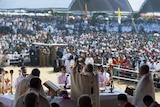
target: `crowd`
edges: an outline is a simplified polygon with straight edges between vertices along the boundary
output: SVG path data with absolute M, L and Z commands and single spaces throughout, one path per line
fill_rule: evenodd
M 19 66 L 27 65 L 34 66 L 52 66 L 56 67 L 57 65 L 65 63 L 70 62 L 70 58 L 81 57 L 85 59 L 87 57 L 92 57 L 93 59 L 92 63 L 97 63 L 106 64 L 110 58 L 115 59 L 114 64 L 121 64 L 121 66 L 126 66 L 132 69 L 136 69 L 137 63 L 143 63 L 144 59 L 150 66 L 154 65 L 153 68 L 156 68 L 156 66 L 159 62 L 159 36 L 153 32 L 159 32 L 158 24 L 160 23 L 157 21 L 142 21 L 137 21 L 136 28 L 139 33 L 135 33 L 131 27 L 133 27 L 131 22 L 127 20 L 122 22 L 122 33 L 118 33 L 118 26 L 114 20 L 109 20 L 108 28 L 106 28 L 107 24 L 106 20 L 97 19 L 94 24 L 90 23 L 93 22 L 90 20 L 87 22 L 79 18 L 74 20 L 70 19 L 67 24 L 63 19 L 57 18 L 58 19 L 51 18 L 48 22 L 46 18 L 29 17 L 15 17 L 3 16 L 0 20 L 0 27 L 7 27 L 13 31 L 7 31 L 1 34 L 0 42 L 1 58 L 1 66 L 7 66 L 14 63 L 14 59 Z M 53 47 L 48 45 L 43 46 L 34 44 L 35 42 L 48 44 L 57 43 L 55 44 L 63 43 L 69 45 L 64 47 L 62 46 L 57 46 Z M 60 60 L 59 63 L 56 64 L 56 60 Z M 117 29 L 114 31 L 109 31 L 113 29 Z M 126 28 L 131 30 L 127 32 Z
M 81 99 L 78 100 L 79 97 L 89 99 L 86 101 L 93 102 L 86 107 L 99 107 L 99 87 L 102 87 L 106 85 L 111 85 L 110 81 L 111 79 L 109 71 L 104 73 L 102 65 L 111 64 L 127 69 L 137 70 L 141 69 L 141 75 L 142 77 L 135 92 L 134 105 L 140 107 L 145 107 L 144 103 L 148 106 L 152 103 L 148 104 L 146 101 L 145 94 L 150 95 L 153 99 L 151 102 L 154 102 L 154 90 L 153 92 L 152 87 L 145 88 L 144 94 L 139 97 L 137 97 L 142 90 L 139 85 L 139 84 L 144 84 L 142 79 L 150 81 L 150 86 L 154 85 L 151 79 L 149 71 L 151 70 L 158 71 L 160 62 L 159 52 L 160 48 L 159 26 L 159 22 L 150 21 L 137 21 L 133 27 L 131 21 L 124 20 L 120 26 L 113 20 L 108 20 L 96 19 L 94 23 L 90 19 L 87 21 L 83 20 L 80 18 L 74 19 L 70 19 L 67 23 L 64 19 L 58 18 L 51 18 L 47 21 L 48 18 L 44 18 L 16 16 L 12 17 L 6 16 L 1 16 L 0 21 L 0 30 L 3 31 L 0 35 L 0 55 L 2 60 L 1 65 L 4 66 L 8 66 L 13 63 L 11 57 L 12 55 L 13 60 L 16 58 L 18 66 L 52 66 L 54 72 L 62 71 L 62 74 L 58 77 L 59 87 L 63 89 L 70 88 L 71 86 L 71 99 L 75 99 L 79 101 L 79 106 L 81 103 Z M 45 94 L 43 89 L 41 86 L 41 81 L 39 77 L 40 73 L 39 69 L 33 69 L 32 73 L 28 76 L 26 76 L 25 68 L 22 68 L 22 77 L 18 78 L 15 86 L 16 92 L 14 102 L 14 107 L 23 107 L 22 104 L 28 107 L 35 105 L 46 107 L 52 106 L 47 102 Z M 99 64 L 98 69 L 99 73 L 94 72 L 94 64 Z M 121 96 L 123 97 L 118 97 L 118 100 L 125 100 L 124 106 L 127 102 L 126 96 Z M 80 97 L 81 95 L 86 93 L 90 96 Z M 67 46 L 59 46 L 57 44 L 67 44 Z M 57 46 L 50 46 L 49 44 L 53 44 L 54 42 Z M 70 74 L 70 77 L 67 76 L 66 72 Z M 46 45 L 38 44 L 34 43 L 43 43 Z M 32 99 L 33 97 L 35 102 L 31 102 Z M 82 100 L 83 107 L 85 101 Z M 143 98 L 145 103 L 142 102 Z

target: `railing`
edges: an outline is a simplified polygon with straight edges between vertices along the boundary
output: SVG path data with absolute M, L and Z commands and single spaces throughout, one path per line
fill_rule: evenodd
M 138 72 L 133 70 L 126 69 L 117 67 L 113 67 L 113 78 L 125 80 L 129 81 L 138 82 L 139 76 L 138 77 Z
M 112 70 L 113 74 L 112 78 L 122 80 L 136 82 L 140 81 L 139 80 L 139 74 L 138 70 L 133 70 L 122 68 L 121 67 L 116 65 L 117 66 L 113 65 L 113 72 Z M 151 70 L 150 71 L 152 75 L 153 80 L 155 85 L 155 87 L 160 88 L 160 72 L 159 71 Z M 101 65 L 107 69 L 109 68 L 108 64 L 106 65 Z M 95 64 L 95 66 L 99 66 L 101 64 Z

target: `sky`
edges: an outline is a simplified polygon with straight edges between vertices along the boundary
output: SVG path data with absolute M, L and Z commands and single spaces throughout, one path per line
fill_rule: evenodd
M 144 2 L 146 0 L 127 0 L 129 1 L 131 6 L 134 12 L 135 11 L 139 11 L 139 10 L 141 6 Z
M 50 8 L 67 8 L 69 7 L 71 2 L 73 1 L 71 0 L 47 0 L 47 3 L 46 0 L 0 0 L 0 9 L 11 9 L 18 8 L 16 9 L 31 8 L 31 9 L 38 8 L 47 8 L 45 7 Z

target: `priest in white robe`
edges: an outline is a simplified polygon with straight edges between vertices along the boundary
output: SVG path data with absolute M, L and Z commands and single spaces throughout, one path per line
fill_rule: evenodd
M 38 94 L 38 100 L 39 100 L 36 106 L 34 107 L 51 107 L 51 106 L 47 99 L 45 98 L 47 97 L 42 96 L 41 93 L 41 89 L 42 87 L 40 78 L 36 77 L 32 78 L 30 82 L 29 89 L 26 91 L 28 92 L 26 92 L 18 98 L 16 102 L 15 101 L 15 106 L 12 107 L 27 107 L 25 106 L 26 104 L 24 103 L 28 103 L 24 101 L 26 101 L 25 96 L 29 94 L 29 93 L 33 93 Z M 33 100 L 32 102 L 27 102 L 29 103 L 33 103 L 34 99 Z
M 21 80 L 17 87 L 16 91 L 15 92 L 15 96 L 13 104 L 14 106 L 15 104 L 17 101 L 17 99 L 29 89 L 29 84 L 31 79 L 35 77 L 39 77 L 40 75 L 40 71 L 39 70 L 35 68 L 35 69 L 32 70 L 31 74 L 26 77 L 25 79 Z M 40 92 L 41 90 L 40 94 L 45 97 L 46 96 L 44 92 L 43 87 L 41 87 L 41 88 Z
M 82 61 L 77 61 L 77 62 L 71 73 L 71 99 L 73 100 L 77 100 L 79 96 L 81 96 L 83 94 L 87 94 L 91 97 L 92 101 L 92 103 L 93 107 L 100 107 L 99 92 L 99 85 L 98 76 L 97 72 L 93 72 L 93 66 L 92 64 L 84 65 L 86 64 Z M 81 64 L 83 65 L 83 70 L 80 74 L 78 71 L 78 65 Z
M 138 83 L 134 93 L 134 102 L 133 102 L 136 107 L 146 107 L 144 103 L 143 104 L 143 100 L 144 96 L 148 95 L 152 96 L 153 99 L 155 99 L 155 93 L 153 80 L 150 73 L 149 72 L 149 66 L 147 65 L 142 65 L 140 69 L 140 74 L 141 78 Z

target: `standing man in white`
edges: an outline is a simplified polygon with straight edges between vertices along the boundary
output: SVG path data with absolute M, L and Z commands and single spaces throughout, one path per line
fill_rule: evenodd
M 83 94 L 88 94 L 91 98 L 93 107 L 100 107 L 99 90 L 99 84 L 98 77 L 98 73 L 93 71 L 93 65 L 91 64 L 84 65 L 86 64 L 82 61 L 77 61 L 75 67 L 74 67 L 72 72 L 71 73 L 71 99 L 73 100 L 77 100 L 79 96 L 80 97 Z M 78 66 L 79 64 L 83 65 L 83 69 L 81 73 L 78 72 Z

